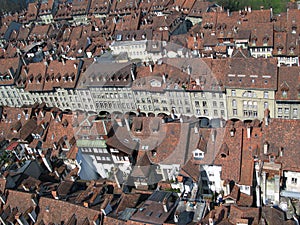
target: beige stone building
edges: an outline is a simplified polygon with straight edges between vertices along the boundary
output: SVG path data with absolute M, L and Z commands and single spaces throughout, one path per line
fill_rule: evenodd
M 244 60 L 237 59 L 233 59 L 229 61 L 228 69 L 225 76 L 225 83 L 227 103 L 228 118 L 241 119 L 241 120 L 254 119 L 262 119 L 264 116 L 264 111 L 267 107 L 270 111 L 270 116 L 274 118 L 275 100 L 275 93 L 277 86 L 277 70 L 276 59 L 242 59 Z

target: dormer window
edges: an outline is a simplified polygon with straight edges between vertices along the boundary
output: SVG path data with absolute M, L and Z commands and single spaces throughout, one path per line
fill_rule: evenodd
M 296 34 L 297 27 L 296 24 L 293 24 L 292 27 L 292 34 Z
M 152 157 L 155 157 L 157 155 L 157 151 L 155 150 L 153 150 L 151 151 Z
M 281 83 L 281 87 L 282 97 L 285 98 L 287 97 L 287 94 L 289 90 L 289 87 L 285 81 L 282 85 Z
M 266 46 L 268 45 L 269 37 L 267 36 L 265 36 L 263 40 L 263 45 Z
M 199 160 L 204 158 L 204 152 L 200 151 L 202 150 L 197 149 L 193 152 L 193 156 L 195 160 Z
M 33 77 L 32 73 L 29 77 L 28 81 L 30 82 L 28 83 L 32 83 L 33 81 Z
M 283 46 L 282 45 L 278 45 L 277 48 L 278 54 L 282 54 Z
M 294 54 L 294 51 L 295 47 L 294 46 L 290 46 L 289 51 L 290 49 L 290 54 Z
M 284 90 L 282 92 L 282 97 L 285 98 L 287 97 L 287 92 L 288 91 Z
M 251 41 L 252 41 L 252 46 L 256 46 L 257 37 L 254 36 Z

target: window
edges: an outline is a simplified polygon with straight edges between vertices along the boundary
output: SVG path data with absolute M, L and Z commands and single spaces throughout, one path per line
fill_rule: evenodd
M 195 101 L 195 106 L 198 107 L 200 106 L 199 101 Z
M 293 115 L 296 116 L 298 115 L 298 110 L 299 109 L 295 108 L 293 110 Z
M 218 111 L 216 110 L 214 110 L 214 116 L 218 116 Z
M 265 91 L 264 94 L 264 98 L 269 98 L 269 94 L 268 91 Z
M 288 114 L 289 112 L 289 108 L 285 108 L 284 111 L 285 114 Z
M 285 98 L 287 97 L 287 91 L 285 90 L 283 91 L 282 92 L 282 97 Z
M 233 115 L 236 116 L 237 116 L 237 109 L 233 109 Z
M 220 107 L 223 108 L 224 108 L 224 102 L 220 102 Z
M 221 110 L 221 116 L 225 116 L 225 111 L 223 110 Z
M 236 101 L 234 98 L 232 101 L 232 106 L 235 107 L 237 106 Z
M 256 117 L 257 117 L 258 113 L 257 115 L 257 111 L 253 111 L 253 116 Z
M 265 109 L 268 108 L 268 102 L 264 102 L 264 107 Z
M 297 184 L 297 178 L 291 178 L 291 183 L 293 184 Z
M 207 107 L 207 102 L 205 101 L 202 102 L 203 107 Z
M 255 109 L 257 109 L 257 102 L 255 101 L 254 100 L 252 108 L 253 107 Z
M 208 110 L 206 109 L 204 109 L 204 115 L 208 116 Z
M 236 90 L 231 90 L 231 96 L 236 96 Z
M 217 102 L 215 101 L 213 101 L 213 107 L 217 107 Z
M 278 113 L 282 113 L 282 108 L 278 108 Z

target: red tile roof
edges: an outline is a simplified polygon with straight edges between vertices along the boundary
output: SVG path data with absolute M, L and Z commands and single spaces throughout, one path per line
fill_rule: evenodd
M 95 221 L 99 218 L 100 214 L 100 211 L 95 210 L 83 207 L 76 205 L 63 201 L 56 200 L 43 197 L 41 197 L 39 201 L 39 207 L 40 211 L 37 218 L 37 223 L 39 223 L 43 221 L 45 224 L 66 222 L 75 214 L 77 221 L 78 224 L 81 224 L 85 221 L 86 217 L 89 221 L 89 223 L 91 223 Z
M 249 58 L 242 60 L 234 58 L 227 61 L 229 62 L 227 72 L 225 76 L 225 86 L 232 88 L 250 88 L 270 90 L 277 90 L 277 59 L 273 58 L 269 59 L 262 59 L 258 60 L 253 58 Z
M 298 101 L 300 100 L 300 71 L 299 67 L 281 67 L 279 68 L 278 81 L 278 87 L 276 93 L 276 100 L 291 101 L 293 100 Z M 287 94 L 285 96 L 284 92 L 285 93 Z

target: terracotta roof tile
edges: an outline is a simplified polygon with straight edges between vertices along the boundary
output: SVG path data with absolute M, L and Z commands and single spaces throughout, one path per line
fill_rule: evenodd
M 278 87 L 276 93 L 276 100 L 290 101 L 291 100 L 299 100 L 300 94 L 299 96 L 300 90 L 300 72 L 299 67 L 281 67 L 279 68 L 278 81 Z
M 30 91 L 42 91 L 44 87 L 44 82 L 45 78 L 44 76 L 46 72 L 47 66 L 46 68 L 45 62 L 40 62 L 36 63 L 32 63 L 27 65 L 28 66 L 23 66 L 21 72 L 20 77 L 17 83 L 18 85 L 19 86 L 25 88 L 25 90 Z
M 63 19 L 67 20 L 72 18 L 71 11 L 71 5 L 69 4 L 61 3 L 58 5 L 58 9 L 56 13 L 54 18 L 56 19 L 54 20 L 63 20 Z
M 256 88 L 268 90 L 277 90 L 277 60 L 272 58 L 273 59 L 262 59 L 258 60 L 251 58 L 245 59 L 241 61 L 239 58 L 229 60 L 228 68 L 227 69 L 227 73 L 225 76 L 225 86 L 233 88 Z
M 0 59 L 0 76 L 2 76 L 2 79 L 0 79 L 0 84 L 3 85 L 10 85 L 14 84 L 15 80 L 17 74 L 16 73 L 18 68 L 19 62 L 19 58 L 11 58 L 7 59 Z
M 87 217 L 91 224 L 92 222 L 97 220 L 99 218 L 100 212 L 100 211 L 95 210 L 83 207 L 76 205 L 63 201 L 51 199 L 43 197 L 41 197 L 39 201 L 39 205 L 40 211 L 37 218 L 37 223 L 40 223 L 42 221 L 46 224 L 52 223 L 56 223 L 67 222 L 71 216 L 72 218 L 73 214 L 75 214 L 77 219 L 77 223 L 80 224 L 84 222 Z
M 39 16 L 44 15 L 50 14 L 52 11 L 54 0 L 48 0 L 48 1 L 41 4 L 39 10 L 39 14 L 38 14 Z
M 33 200 L 35 197 L 33 194 L 29 193 L 22 192 L 14 190 L 8 190 L 8 194 L 5 206 L 9 206 L 12 208 L 18 208 L 19 212 L 24 212 L 29 208 L 32 206 L 33 207 L 37 206 L 36 205 Z M 22 199 L 22 201 L 19 200 Z
M 79 60 L 68 60 L 63 62 L 55 61 L 51 61 L 47 69 L 47 71 L 45 77 L 44 91 L 49 91 L 59 87 L 66 88 L 75 88 L 76 83 L 78 78 L 77 74 L 79 65 Z
M 268 126 L 263 128 L 265 136 L 264 137 L 264 142 L 267 142 L 269 146 L 269 151 L 277 151 L 277 153 L 282 152 L 282 156 L 276 157 L 276 162 L 282 162 L 282 170 L 288 170 L 298 172 L 299 168 L 297 161 L 293 160 L 299 156 L 299 151 L 297 151 L 297 146 L 299 146 L 300 134 L 299 129 L 300 131 L 300 120 L 275 119 L 271 119 L 271 120 Z
M 209 5 L 211 5 L 211 3 L 209 2 L 205 2 L 200 0 L 196 0 L 191 9 L 189 12 L 188 16 L 193 17 L 202 17 L 205 12 L 206 12 Z M 184 6 L 185 7 L 186 3 Z
M 33 27 L 29 35 L 29 38 L 31 38 L 31 40 L 43 40 L 44 38 L 44 40 L 49 36 L 47 36 L 50 26 L 51 25 L 37 25 Z

